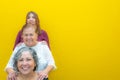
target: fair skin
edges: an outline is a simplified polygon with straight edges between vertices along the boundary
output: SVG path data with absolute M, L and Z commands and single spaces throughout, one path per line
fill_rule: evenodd
M 22 54 L 20 58 L 18 59 L 17 63 L 17 67 L 19 71 L 18 75 L 17 80 L 37 80 L 37 76 L 38 77 L 36 73 L 33 71 L 36 65 L 32 56 L 29 52 L 30 51 L 25 51 L 23 52 L 22 53 Z
M 31 47 L 36 45 L 38 41 L 37 40 L 37 36 L 38 36 L 35 32 L 34 28 L 33 27 L 29 27 L 29 28 L 24 29 L 22 37 L 23 38 L 23 42 L 28 46 Z
M 36 32 L 35 34 L 35 29 L 32 27 L 27 27 L 29 28 L 25 28 L 23 31 L 23 36 L 22 34 L 23 41 L 27 46 L 31 47 L 36 45 L 37 43 L 37 38 L 38 36 Z M 53 66 L 52 65 L 48 65 L 43 71 L 40 71 L 38 72 L 39 78 L 38 80 L 43 80 L 43 79 L 48 77 L 49 72 L 53 69 Z M 10 76 L 9 80 L 16 80 L 16 78 L 15 71 L 11 68 L 7 68 L 6 71 L 7 71 L 9 75 L 8 78 Z M 11 78 L 11 76 L 12 76 L 12 77 Z
M 27 24 L 30 24 L 35 25 L 36 24 L 35 20 L 36 22 L 34 15 L 32 13 L 28 16 L 27 20 Z

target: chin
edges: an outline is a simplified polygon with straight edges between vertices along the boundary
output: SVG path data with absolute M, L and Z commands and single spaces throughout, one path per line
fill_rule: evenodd
M 30 73 L 30 71 L 27 71 L 19 70 L 20 73 L 24 75 L 26 75 Z
M 35 25 L 35 23 L 33 22 L 31 22 L 28 24 Z
M 28 48 L 29 47 L 35 46 L 32 44 L 27 44 Z
M 31 72 L 21 72 L 21 74 L 26 75 L 30 73 Z

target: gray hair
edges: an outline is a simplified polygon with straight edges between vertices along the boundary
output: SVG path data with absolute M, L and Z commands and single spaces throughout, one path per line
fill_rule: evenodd
M 14 61 L 13 66 L 15 71 L 19 71 L 17 67 L 18 60 L 21 56 L 23 52 L 28 51 L 32 56 L 36 65 L 34 69 L 33 70 L 33 71 L 37 70 L 38 66 L 38 59 L 37 54 L 34 49 L 26 47 L 22 47 L 24 48 L 20 48 L 15 55 L 13 59 L 14 59 Z

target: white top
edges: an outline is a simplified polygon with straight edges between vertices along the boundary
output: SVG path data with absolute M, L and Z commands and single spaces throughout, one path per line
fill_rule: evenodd
M 39 63 L 38 64 L 38 69 L 35 71 L 40 71 L 45 69 L 48 65 L 52 65 L 54 68 L 55 70 L 56 67 L 52 54 L 47 45 L 43 44 L 40 42 L 39 42 L 34 46 L 30 48 L 32 48 L 36 51 L 38 58 Z M 14 60 L 13 59 L 16 53 L 19 49 L 23 47 L 27 47 L 23 42 L 20 46 L 16 46 L 16 47 L 13 52 L 6 67 L 5 69 L 8 68 L 15 68 L 13 66 Z

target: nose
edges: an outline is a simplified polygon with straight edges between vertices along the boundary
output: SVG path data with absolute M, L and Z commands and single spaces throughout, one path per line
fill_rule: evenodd
M 23 63 L 23 65 L 27 65 L 27 61 L 24 60 Z
M 32 20 L 32 18 L 29 19 Z
M 27 39 L 30 39 L 32 37 L 29 35 L 28 34 Z
M 33 20 L 33 18 L 31 17 L 28 19 Z

